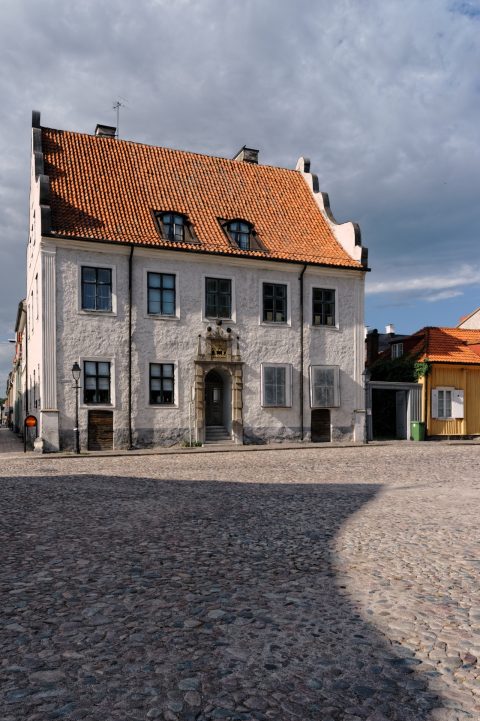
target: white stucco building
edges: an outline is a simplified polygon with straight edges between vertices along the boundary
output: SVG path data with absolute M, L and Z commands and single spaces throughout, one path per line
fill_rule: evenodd
M 8 376 L 6 387 L 6 397 L 4 410 L 5 414 L 5 422 L 11 429 L 17 433 L 23 433 L 24 429 L 24 420 L 29 411 L 28 406 L 28 397 L 25 391 L 26 384 L 27 350 L 25 330 L 26 324 L 26 303 L 23 299 L 18 306 L 15 328 L 15 348 L 11 371 Z
M 364 278 L 367 267 L 358 227 L 351 223 L 337 225 L 306 159 L 300 159 L 295 170 L 260 165 L 257 151 L 245 148 L 232 160 L 143 145 L 116 139 L 112 128 L 98 126 L 95 136 L 40 127 L 40 113 L 33 112 L 31 203 L 27 269 L 28 394 L 35 395 L 40 434 L 46 451 L 74 447 L 75 401 L 71 370 L 75 361 L 81 368 L 79 421 L 81 448 L 123 448 L 176 443 L 191 437 L 198 442 L 260 443 L 283 439 L 328 440 L 363 438 L 364 408 L 362 373 L 364 366 Z

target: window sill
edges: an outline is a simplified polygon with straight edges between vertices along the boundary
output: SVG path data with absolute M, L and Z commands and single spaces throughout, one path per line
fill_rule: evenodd
M 340 331 L 339 325 L 310 324 L 311 329 L 319 330 Z
M 291 327 L 291 323 L 287 321 L 279 322 L 281 321 L 259 321 L 259 325 L 261 326 L 270 327 Z
M 79 407 L 81 409 L 93 409 L 108 410 L 112 410 L 116 407 L 112 404 L 100 403 L 81 403 Z
M 292 405 L 263 405 L 262 403 L 261 407 L 265 409 L 291 409 L 292 407 Z
M 88 316 L 94 315 L 95 316 L 99 316 L 116 317 L 117 315 L 118 314 L 114 311 L 110 311 L 92 310 L 80 309 L 79 311 L 78 309 L 78 314 Z
M 340 408 L 340 405 L 327 405 L 329 406 L 321 405 L 323 406 L 315 405 L 310 405 L 311 410 L 322 409 L 326 409 L 330 410 L 333 409 Z M 363 412 L 365 411 L 360 411 Z
M 203 318 L 203 322 L 206 323 L 212 324 L 218 322 L 216 321 L 221 321 L 223 327 L 223 324 L 230 324 L 235 325 L 237 321 L 231 318 L 227 318 L 211 317 L 204 316 Z
M 180 321 L 180 316 L 176 315 L 170 315 L 152 314 L 148 314 L 148 313 L 144 315 L 145 320 L 146 319 L 156 320 L 167 321 Z
M 179 408 L 178 404 L 148 404 L 146 407 L 147 409 L 160 410 L 178 409 Z

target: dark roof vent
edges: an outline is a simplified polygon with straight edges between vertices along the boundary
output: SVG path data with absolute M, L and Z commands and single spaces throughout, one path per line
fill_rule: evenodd
M 258 164 L 258 158 L 259 150 L 254 149 L 243 146 L 238 153 L 234 156 L 233 160 L 242 162 L 246 162 L 254 164 Z
M 101 124 L 97 124 L 95 131 L 95 136 L 100 137 L 107 137 L 116 138 L 116 127 Z

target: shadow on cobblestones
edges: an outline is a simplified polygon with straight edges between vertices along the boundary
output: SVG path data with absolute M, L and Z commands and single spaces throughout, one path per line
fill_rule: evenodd
M 330 546 L 343 521 L 375 497 L 379 485 L 237 483 L 216 481 L 161 481 L 152 479 L 77 475 L 73 477 L 3 478 L 1 591 L 4 595 L 2 718 L 45 721 L 49 719 L 205 721 L 214 719 L 332 721 L 427 720 L 431 709 L 442 703 L 428 688 L 428 677 L 415 671 L 416 660 L 399 646 L 394 647 L 363 619 L 338 582 Z

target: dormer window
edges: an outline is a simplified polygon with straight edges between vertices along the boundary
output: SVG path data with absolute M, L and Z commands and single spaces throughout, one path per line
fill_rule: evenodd
M 184 215 L 169 212 L 158 215 L 158 219 L 161 226 L 163 237 L 168 240 L 175 242 L 183 242 L 185 239 L 185 231 L 186 219 Z
M 403 356 L 403 342 L 399 342 L 397 343 L 393 343 L 391 346 L 391 359 L 395 359 L 399 358 Z
M 194 233 L 188 217 L 184 214 L 171 211 L 159 212 L 157 211 L 153 213 L 157 223 L 158 228 L 163 239 L 176 243 L 185 243 L 198 244 L 199 242 Z
M 233 242 L 238 247 L 243 250 L 251 250 L 251 237 L 253 229 L 252 225 L 246 221 L 240 220 L 234 220 L 226 223 L 225 228 Z

